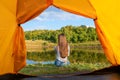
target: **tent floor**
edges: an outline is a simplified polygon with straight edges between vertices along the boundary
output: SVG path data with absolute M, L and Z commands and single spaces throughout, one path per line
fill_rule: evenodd
M 115 74 L 108 74 L 106 75 L 94 75 L 80 76 L 73 76 L 65 77 L 61 77 L 47 78 L 40 77 L 32 78 L 27 78 L 22 80 L 120 80 L 120 78 L 117 78 L 119 77 Z
M 110 67 L 98 70 L 91 72 L 79 72 L 71 74 L 61 74 L 51 75 L 53 74 L 49 75 L 42 75 L 38 76 L 26 75 L 18 73 L 19 74 L 15 74 L 7 73 L 9 74 L 0 75 L 0 80 L 120 80 L 120 66 L 112 66 Z

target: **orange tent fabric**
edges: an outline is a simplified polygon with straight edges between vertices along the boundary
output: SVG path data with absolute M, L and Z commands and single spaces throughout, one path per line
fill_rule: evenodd
M 14 72 L 18 72 L 19 70 L 25 66 L 26 62 L 26 49 L 24 36 L 24 32 L 22 28 L 19 24 L 25 23 L 26 22 L 30 20 L 38 15 L 44 10 L 52 3 L 48 2 L 48 0 L 33 0 L 35 1 L 31 0 L 18 0 L 17 5 L 17 12 L 16 14 L 18 27 L 17 28 L 14 39 L 14 52 L 13 50 L 14 58 Z
M 53 5 L 57 7 L 58 8 L 62 9 L 68 12 L 72 12 L 71 13 L 80 15 L 94 19 L 96 18 L 96 14 L 95 9 L 94 9 L 89 1 L 90 0 L 53 0 Z
M 17 26 L 16 21 L 16 5 L 17 1 L 15 0 L 9 0 L 11 1 L 5 0 L 0 0 L 0 74 L 13 72 L 14 68 L 14 63 L 13 48 L 14 34 Z
M 97 0 L 90 0 L 91 2 L 91 3 L 95 9 L 97 14 L 97 19 L 95 21 L 96 26 L 98 35 L 102 45 L 105 52 L 105 54 L 107 58 L 112 64 L 113 65 L 120 65 L 120 50 L 119 52 L 120 45 L 119 40 L 120 42 L 120 35 L 119 31 L 120 27 L 119 28 L 120 24 L 119 23 L 120 15 L 119 15 L 120 13 L 119 8 L 120 10 L 120 5 L 119 7 L 120 1 L 118 0 L 114 0 L 116 1 L 110 0 L 103 0 L 97 1 L 99 0 L 95 1 Z
M 14 73 L 18 72 L 21 68 L 25 66 L 26 62 L 26 49 L 24 36 L 24 32 L 22 28 L 19 24 L 23 23 L 30 20 L 35 17 L 39 14 L 51 4 L 51 2 L 47 0 L 34 0 L 36 1 L 30 0 L 25 0 L 27 1 L 21 0 L 9 0 L 11 1 L 5 0 L 0 0 L 0 10 L 1 8 L 0 15 L 0 38 L 1 36 L 0 43 L 0 61 L 0 74 L 9 73 Z
M 107 58 L 113 65 L 119 65 L 120 63 L 120 52 L 119 50 L 120 46 L 119 39 L 120 41 L 119 25 L 119 21 L 120 15 L 119 17 L 120 12 L 119 9 L 120 9 L 119 5 L 120 1 L 118 0 L 113 1 L 113 0 L 69 0 L 9 0 L 0 0 L 0 74 L 18 72 L 21 68 L 25 66 L 26 62 L 26 49 L 24 36 L 24 32 L 20 24 L 24 23 L 32 19 L 38 15 L 51 5 L 64 10 L 75 14 L 80 15 L 91 18 L 95 21 L 96 28 L 101 44 L 102 45 Z M 112 27 L 115 26 L 114 28 Z

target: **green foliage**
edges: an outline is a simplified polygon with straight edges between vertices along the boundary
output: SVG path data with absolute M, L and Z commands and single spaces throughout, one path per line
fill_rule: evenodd
M 65 26 L 60 29 L 61 30 L 41 30 L 27 31 L 25 33 L 25 39 L 28 40 L 45 40 L 55 43 L 57 43 L 58 39 L 58 36 L 60 33 L 64 33 L 66 35 L 68 42 L 73 43 L 83 42 L 92 41 L 97 41 L 98 39 L 96 32 L 94 27 L 86 27 L 85 25 L 77 26 L 67 25 L 69 26 Z

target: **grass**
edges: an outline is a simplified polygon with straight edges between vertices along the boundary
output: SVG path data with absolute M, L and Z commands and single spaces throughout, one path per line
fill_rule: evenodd
M 111 66 L 109 65 L 111 64 L 101 63 L 94 63 L 96 64 L 88 63 L 71 63 L 70 65 L 61 67 L 56 67 L 55 65 L 51 64 L 46 64 L 44 65 L 40 64 L 28 65 L 19 72 L 21 73 L 34 75 L 38 75 L 53 74 L 61 74 L 74 73 L 84 71 L 91 71 L 101 69 L 105 67 Z

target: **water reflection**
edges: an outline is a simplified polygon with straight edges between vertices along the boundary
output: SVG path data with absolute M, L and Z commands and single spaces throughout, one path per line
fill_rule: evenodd
M 28 60 L 26 61 L 28 65 L 31 64 L 37 64 L 39 62 L 31 60 Z
M 31 60 L 27 60 L 27 63 L 28 65 L 33 64 L 39 64 L 37 63 L 44 64 L 54 64 L 54 61 L 41 61 L 43 62 Z
M 54 64 L 54 61 L 42 61 L 44 62 L 39 62 L 42 64 Z
M 70 56 L 68 57 L 70 61 L 70 62 L 75 63 L 73 62 L 78 62 L 79 64 L 79 62 L 94 63 L 108 63 L 108 62 L 104 54 L 102 53 L 96 52 L 98 51 L 94 52 L 96 51 L 90 52 L 92 51 L 78 50 L 71 50 Z M 56 57 L 55 56 L 56 52 L 55 54 L 55 51 L 51 50 L 53 51 L 49 51 L 37 52 L 28 52 L 27 55 L 27 59 L 28 59 L 27 63 L 30 64 L 35 64 L 39 62 L 39 63 L 46 64 L 53 64 Z

